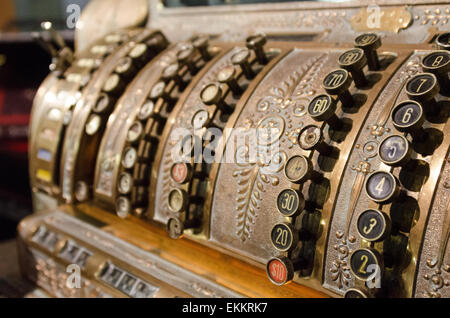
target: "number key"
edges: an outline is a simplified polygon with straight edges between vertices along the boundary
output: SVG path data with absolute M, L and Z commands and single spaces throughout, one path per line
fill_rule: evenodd
M 406 92 L 409 98 L 419 102 L 425 107 L 425 110 L 435 114 L 438 110 L 436 102 L 435 97 L 438 93 L 440 91 L 440 87 L 438 82 L 436 76 L 431 73 L 423 73 L 413 76 L 406 84 Z
M 393 107 L 391 114 L 391 118 L 394 126 L 398 131 L 403 132 L 407 132 L 411 134 L 414 139 L 419 140 L 424 139 L 425 135 L 423 131 L 422 126 L 425 120 L 422 106 L 418 103 L 414 101 L 405 101 Z
M 357 221 L 357 229 L 360 236 L 366 240 L 370 242 L 376 242 L 381 241 L 389 234 L 391 226 L 390 218 L 384 213 L 380 211 L 371 209 L 363 212 L 359 217 Z
M 381 255 L 376 250 L 367 248 L 361 248 L 356 250 L 351 254 L 350 259 L 350 268 L 353 274 L 358 278 L 365 281 L 375 278 L 380 278 L 382 273 L 383 267 L 383 263 Z
M 302 194 L 294 190 L 290 189 L 286 189 L 281 191 L 277 199 L 277 207 L 279 211 L 283 216 L 290 217 L 298 215 L 304 208 L 305 204 L 304 198 Z
M 392 166 L 401 166 L 408 162 L 411 158 L 412 148 L 409 143 L 409 142 L 404 136 L 398 135 L 391 135 L 382 140 L 379 146 L 378 150 L 378 154 L 381 160 L 386 164 Z
M 291 260 L 286 257 L 274 257 L 268 261 L 266 267 L 266 271 L 269 278 L 272 283 L 278 286 L 281 286 L 293 280 L 294 274 L 294 266 Z
M 450 32 L 446 32 L 441 34 L 437 37 L 436 42 L 440 49 L 446 50 L 450 50 Z
M 313 98 L 308 107 L 308 112 L 312 119 L 319 122 L 326 121 L 330 127 L 334 129 L 338 129 L 342 124 L 340 120 L 337 117 L 335 113 L 336 109 L 336 102 L 332 99 L 330 95 L 326 94 L 321 94 Z
M 421 64 L 424 71 L 427 72 L 432 73 L 436 76 L 439 83 L 440 88 L 442 93 L 448 93 L 450 86 L 450 79 L 448 75 L 450 71 L 450 52 L 442 50 L 440 51 L 435 51 L 430 53 L 423 57 Z
M 354 101 L 352 96 L 349 91 L 349 88 L 352 82 L 352 80 L 347 71 L 343 69 L 338 69 L 333 71 L 326 75 L 323 81 L 323 86 L 327 93 L 333 95 L 337 95 L 339 99 L 343 105 L 349 107 L 353 105 Z
M 355 47 L 363 49 L 367 59 L 368 66 L 370 71 L 379 70 L 380 66 L 377 50 L 381 45 L 381 40 L 380 36 L 374 33 L 364 33 L 355 38 Z
M 367 64 L 367 59 L 365 55 L 363 50 L 359 48 L 355 48 L 345 52 L 340 56 L 338 60 L 340 67 L 347 70 L 351 73 L 352 77 L 355 82 L 355 86 L 359 88 L 366 86 L 368 82 L 366 77 L 363 71 L 364 66 Z
M 366 193 L 372 201 L 382 204 L 392 202 L 400 193 L 400 189 L 399 182 L 396 177 L 389 172 L 381 171 L 376 171 L 369 175 L 366 181 L 365 186 Z
M 283 252 L 288 251 L 292 249 L 297 245 L 298 239 L 298 235 L 296 231 L 292 225 L 287 223 L 280 223 L 275 225 L 272 229 L 271 234 L 271 241 L 274 247 L 278 250 Z

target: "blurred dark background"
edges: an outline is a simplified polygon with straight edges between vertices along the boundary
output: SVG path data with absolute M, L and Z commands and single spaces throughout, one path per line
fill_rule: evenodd
M 88 0 L 0 0 L 0 7 L 0 297 L 19 297 L 24 294 L 23 290 L 27 288 L 18 273 L 16 245 L 16 228 L 21 219 L 32 212 L 32 204 L 28 173 L 28 126 L 33 98 L 40 84 L 49 72 L 48 68 L 51 58 L 33 39 L 32 33 L 40 30 L 40 22 L 45 21 L 51 21 L 55 29 L 59 30 L 69 45 L 73 45 L 73 33 L 66 22 L 69 15 L 66 8 L 70 4 L 78 4 L 82 9 Z
M 20 219 L 31 212 L 31 197 L 29 185 L 27 156 L 28 146 L 27 142 L 29 118 L 33 99 L 37 89 L 48 73 L 48 66 L 50 62 L 50 56 L 32 39 L 32 32 L 40 31 L 40 22 L 45 21 L 51 21 L 54 27 L 61 32 L 69 45 L 73 45 L 73 30 L 68 29 L 67 19 L 69 15 L 66 8 L 70 4 L 78 4 L 82 9 L 88 0 L 1 0 L 0 5 L 0 241 L 15 237 L 15 229 Z

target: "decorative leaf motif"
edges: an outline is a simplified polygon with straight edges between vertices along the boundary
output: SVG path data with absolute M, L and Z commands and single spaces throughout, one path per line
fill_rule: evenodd
M 331 279 L 336 282 L 339 289 L 341 289 L 345 286 L 348 286 L 351 279 L 351 277 L 348 266 L 347 265 L 346 259 L 344 258 L 339 257 L 339 259 L 333 262 L 330 270 L 331 274 Z
M 255 208 L 258 199 L 254 196 L 253 191 L 254 185 L 257 180 L 257 176 L 259 172 L 258 166 L 252 167 L 252 165 L 249 165 L 248 169 L 244 169 L 246 173 L 242 174 L 234 174 L 232 175 L 238 177 L 238 192 L 237 199 L 239 204 L 235 206 L 235 210 L 238 212 L 237 217 L 237 234 L 243 242 L 249 237 L 250 233 L 250 228 L 248 227 L 248 223 L 253 221 L 252 217 L 255 213 Z
M 302 65 L 299 69 L 293 72 L 286 80 L 281 83 L 280 87 L 272 87 L 269 91 L 271 95 L 270 95 L 265 98 L 274 98 L 276 101 L 276 105 L 280 108 L 285 108 L 292 104 L 292 99 L 299 99 L 307 96 L 314 78 L 316 77 L 322 66 L 326 61 L 328 56 L 326 53 L 321 55 L 315 56 Z M 260 108 L 259 111 L 265 111 L 265 108 Z M 304 86 L 299 84 L 304 83 Z
M 232 173 L 233 177 L 237 179 L 237 195 L 235 208 L 237 221 L 236 222 L 237 227 L 236 234 L 243 243 L 250 238 L 251 232 L 251 224 L 255 223 L 262 198 L 262 194 L 265 190 L 265 185 L 270 185 L 275 186 L 279 184 L 279 179 L 277 175 L 281 170 L 287 158 L 285 153 L 279 152 L 273 156 L 269 162 L 263 161 L 257 164 L 244 161 L 237 161 L 238 168 Z M 295 71 L 277 87 L 273 87 L 269 90 L 270 94 L 262 99 L 258 103 L 257 110 L 261 112 L 265 112 L 271 107 L 286 108 L 293 104 L 292 99 L 302 98 L 307 95 L 310 89 L 310 83 L 320 69 L 322 64 L 326 61 L 326 54 L 321 55 L 313 57 L 305 63 L 299 69 Z M 241 159 L 246 158 L 248 151 L 248 147 L 242 147 L 236 150 L 235 157 Z M 306 84 L 299 88 L 298 86 L 303 80 Z M 320 63 L 318 67 L 314 68 L 316 63 Z M 264 153 L 263 150 L 258 153 Z
M 237 229 L 236 234 L 242 242 L 244 242 L 251 237 L 251 225 L 256 222 L 257 214 L 262 198 L 262 194 L 265 190 L 263 185 L 268 184 L 276 185 L 278 181 L 278 177 L 271 174 L 280 172 L 277 170 L 263 169 L 273 165 L 283 165 L 286 159 L 286 154 L 277 152 L 269 162 L 264 165 L 260 165 L 252 163 L 248 163 L 246 167 L 240 168 L 233 172 L 233 176 L 237 178 L 237 183 L 238 187 L 237 192 L 235 210 L 237 212 L 236 217 L 237 222 L 236 223 Z
M 313 83 L 314 78 L 318 76 L 319 71 L 321 70 L 323 65 L 324 65 L 328 58 L 328 54 L 323 54 L 314 57 L 306 62 L 308 63 L 303 65 L 301 70 L 303 73 L 302 77 L 296 71 L 297 77 L 297 83 L 294 88 L 292 94 L 296 99 L 305 97 L 309 96 L 309 92 L 311 88 L 311 83 Z

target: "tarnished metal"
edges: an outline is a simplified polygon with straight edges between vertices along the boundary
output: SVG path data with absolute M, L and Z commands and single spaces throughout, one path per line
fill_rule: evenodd
M 167 295 L 216 296 L 264 295 L 293 296 L 309 295 L 302 285 L 333 297 L 450 297 L 449 232 L 449 141 L 447 73 L 419 77 L 406 93 L 406 84 L 413 76 L 430 70 L 442 60 L 427 61 L 433 67 L 422 70 L 421 58 L 438 49 L 435 38 L 445 38 L 449 30 L 450 8 L 433 1 L 413 1 L 408 7 L 401 1 L 379 3 L 377 8 L 360 4 L 309 2 L 190 8 L 165 8 L 159 1 L 149 1 L 149 29 L 116 31 L 77 55 L 62 79 L 51 74 L 36 95 L 30 130 L 30 177 L 35 199 L 47 207 L 62 198 L 72 205 L 22 222 L 21 236 L 40 267 L 61 272 L 59 254 L 47 253 L 29 237 L 42 223 L 65 236 L 60 245 L 70 238 L 131 270 L 136 270 L 147 258 L 162 254 L 170 274 L 151 281 Z M 274 291 L 260 282 L 229 283 L 229 267 L 240 261 L 250 270 L 269 277 L 264 282 L 277 284 Z M 165 239 L 187 237 L 173 244 L 209 251 L 191 264 L 179 264 L 179 254 Z M 108 236 L 100 229 L 85 230 L 86 224 L 75 216 L 79 212 L 108 223 Z M 379 143 L 394 134 L 409 148 L 399 161 L 395 141 L 385 147 L 380 159 Z M 180 131 L 195 136 L 184 161 L 175 158 L 180 145 Z M 70 296 L 71 292 L 44 282 L 55 278 L 43 277 L 37 282 L 55 296 Z M 92 295 L 124 296 L 115 289 L 101 285 Z M 87 265 L 87 279 L 95 286 L 95 272 L 97 255 Z M 374 209 L 380 218 L 370 218 L 358 228 L 360 215 Z M 194 276 L 192 266 L 198 265 L 204 277 L 216 277 L 213 284 Z M 368 234 L 379 221 L 383 223 L 379 235 L 372 239 Z M 215 153 L 212 162 L 196 155 L 207 150 Z M 150 245 L 141 242 L 146 233 L 158 238 Z M 217 266 L 215 260 L 221 256 L 234 260 Z M 369 20 L 378 12 L 380 25 L 371 25 Z M 120 259 L 118 252 L 132 254 L 132 260 Z M 252 130 L 271 129 L 252 138 Z M 212 141 L 212 130 L 222 135 L 219 141 Z M 235 144 L 236 137 L 249 137 L 241 144 Z M 146 55 L 148 46 L 155 48 L 154 56 Z M 146 56 L 143 63 L 132 64 L 132 60 Z M 259 292 L 235 293 L 249 287 Z M 153 29 L 161 29 L 173 43 L 169 45 L 162 33 Z M 446 59 L 445 50 L 433 58 Z M 387 195 L 380 199 L 373 194 L 378 191 Z M 84 240 L 91 234 L 102 240 Z M 171 278 L 174 274 L 181 276 L 182 283 Z M 427 78 L 435 81 L 428 90 Z M 45 132 L 56 137 L 43 139 Z M 280 288 L 292 279 L 295 283 Z M 76 200 L 87 203 L 77 207 Z M 170 272 L 173 264 L 180 268 Z M 373 276 L 367 271 L 372 264 Z
M 412 23 L 413 19 L 412 14 L 407 7 L 399 7 L 381 8 L 373 6 L 369 6 L 368 8 L 363 8 L 351 18 L 351 24 L 353 29 L 358 32 L 379 31 L 388 31 L 398 33 L 400 30 L 405 29 Z

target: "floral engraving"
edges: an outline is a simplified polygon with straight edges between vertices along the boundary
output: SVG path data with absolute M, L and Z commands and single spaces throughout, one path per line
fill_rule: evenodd
M 350 269 L 348 263 L 348 257 L 351 252 L 347 244 L 347 240 L 343 240 L 341 244 L 337 244 L 333 247 L 338 253 L 338 258 L 332 262 L 332 268 L 330 269 L 331 275 L 332 280 L 336 282 L 339 289 L 341 289 L 345 286 L 348 287 L 351 279 Z M 338 239 L 342 239 L 344 237 L 344 233 L 339 231 L 336 235 Z
M 256 157 L 250 159 L 249 142 L 237 148 L 235 154 L 235 160 L 237 168 L 233 171 L 233 177 L 237 179 L 237 193 L 235 206 L 236 216 L 236 234 L 240 239 L 243 242 L 250 238 L 251 234 L 251 227 L 255 222 L 262 197 L 266 185 L 278 186 L 279 180 L 278 173 L 281 171 L 287 158 L 286 152 L 278 151 L 279 147 L 278 139 L 283 133 L 285 124 L 283 119 L 279 116 L 271 115 L 262 119 L 257 128 L 270 128 L 270 131 L 275 131 L 275 134 L 263 134 L 258 138 L 258 142 L 251 147 L 256 146 Z
M 445 264 L 444 260 L 450 236 L 450 202 L 449 200 L 445 213 L 445 218 L 443 224 L 440 244 L 439 248 L 438 255 L 435 259 L 427 259 L 426 265 L 429 269 L 434 271 L 433 274 L 425 274 L 424 276 L 425 280 L 429 281 L 429 290 L 425 291 L 424 294 L 425 297 L 434 298 L 439 298 L 442 296 L 440 290 L 445 287 L 450 287 L 450 280 L 445 278 L 450 272 L 450 264 Z

